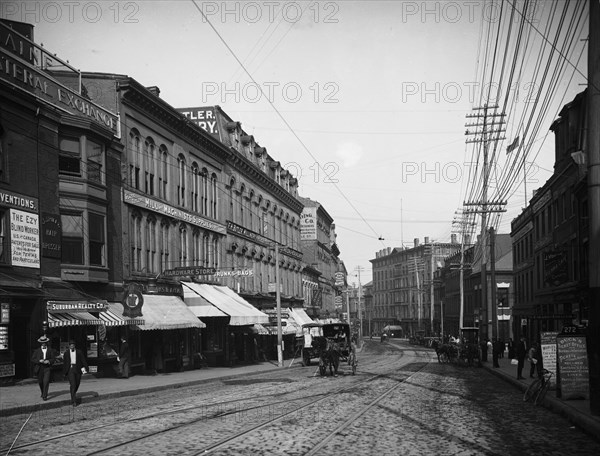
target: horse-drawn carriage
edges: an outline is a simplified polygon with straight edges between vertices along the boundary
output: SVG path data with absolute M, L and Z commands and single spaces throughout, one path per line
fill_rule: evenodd
M 337 374 L 341 362 L 346 362 L 352 367 L 352 374 L 355 374 L 357 364 L 356 355 L 352 340 L 350 325 L 346 323 L 311 323 L 303 325 L 304 343 L 302 350 L 302 359 L 305 366 L 311 365 L 311 359 L 318 358 L 319 362 L 319 371 L 322 376 L 326 375 L 328 367 L 332 376 Z

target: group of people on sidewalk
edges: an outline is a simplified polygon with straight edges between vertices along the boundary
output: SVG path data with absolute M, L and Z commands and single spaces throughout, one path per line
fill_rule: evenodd
M 51 381 L 52 367 L 61 355 L 58 351 L 48 346 L 50 340 L 45 334 L 36 341 L 41 345 L 33 352 L 31 360 L 34 366 L 32 374 L 37 378 L 42 400 L 47 401 L 50 381 Z M 70 340 L 68 344 L 69 348 L 62 354 L 62 372 L 65 379 L 69 379 L 71 402 L 74 407 L 78 405 L 76 396 L 81 382 L 82 375 L 88 373 L 89 369 L 86 358 L 82 350 L 78 349 L 74 340 Z M 119 363 L 118 370 L 120 374 L 121 378 L 129 378 L 129 345 L 123 336 L 118 358 Z
M 538 343 L 535 341 L 529 349 L 526 348 L 526 344 L 525 337 L 521 337 L 516 347 L 515 352 L 517 363 L 517 379 L 524 379 L 523 372 L 526 357 L 530 363 L 530 377 L 534 378 L 537 369 L 537 376 L 542 377 L 542 354 Z

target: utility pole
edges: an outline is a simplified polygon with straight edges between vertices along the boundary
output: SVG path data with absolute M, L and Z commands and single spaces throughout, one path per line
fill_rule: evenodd
M 458 336 L 461 337 L 462 331 L 464 327 L 464 285 L 465 253 L 465 237 L 467 233 L 467 226 L 473 226 L 476 224 L 469 221 L 470 217 L 468 213 L 464 211 L 460 213 L 460 219 L 456 219 L 452 222 L 459 225 L 458 233 L 461 237 L 461 241 L 459 273 L 459 332 Z
M 598 127 L 600 123 L 600 3 L 596 0 L 590 0 L 588 58 L 588 82 L 587 93 L 588 115 L 587 123 L 588 197 L 589 229 L 589 249 L 588 253 L 589 263 L 589 317 L 588 338 L 590 400 L 590 410 L 593 415 L 600 415 L 600 361 L 597 356 L 600 351 L 600 340 L 598 336 L 600 329 L 600 265 L 597 257 L 600 250 L 600 131 Z
M 493 339 L 498 339 L 499 337 L 497 311 L 497 288 L 495 272 L 495 260 L 496 262 L 495 253 L 495 229 L 491 226 L 489 230 L 490 248 L 490 265 L 491 271 L 490 275 L 491 287 L 491 300 L 493 308 L 492 317 L 492 326 L 494 331 L 493 335 Z
M 281 305 L 280 282 L 280 273 L 279 244 L 275 242 L 275 258 L 276 262 L 275 266 L 276 294 L 277 318 L 277 345 L 278 367 L 283 367 L 282 339 L 281 311 Z
M 431 245 L 430 256 L 430 317 L 431 337 L 434 333 L 434 246 L 433 241 Z
M 474 135 L 474 139 L 467 139 L 465 143 L 478 143 L 482 144 L 483 150 L 483 178 L 482 201 L 475 203 L 469 203 L 465 202 L 465 205 L 477 206 L 481 207 L 480 213 L 482 217 L 481 236 L 482 255 L 481 264 L 481 270 L 482 308 L 486 310 L 485 322 L 486 332 L 485 336 L 489 338 L 493 331 L 493 327 L 490 318 L 492 311 L 487 295 L 487 214 L 493 212 L 488 201 L 488 192 L 490 165 L 488 156 L 490 143 L 505 139 L 501 134 L 506 131 L 504 127 L 506 114 L 504 113 L 496 113 L 497 105 L 489 106 L 486 104 L 482 107 L 474 108 L 475 114 L 467 115 L 466 117 L 475 120 L 476 123 L 466 124 L 467 129 L 465 135 Z
M 421 330 L 422 311 L 421 292 L 420 282 L 419 277 L 417 261 L 416 254 L 415 254 L 414 258 L 413 256 L 414 261 L 416 281 L 417 296 L 418 308 L 418 330 Z

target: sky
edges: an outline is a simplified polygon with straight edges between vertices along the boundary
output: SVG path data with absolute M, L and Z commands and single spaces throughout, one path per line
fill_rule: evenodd
M 146 86 L 159 86 L 163 100 L 175 107 L 219 105 L 279 161 L 299 179 L 299 195 L 319 201 L 335 221 L 340 256 L 349 272 L 348 282 L 365 284 L 372 279 L 371 259 L 384 247 L 412 246 L 414 237 L 448 243 L 457 211 L 463 206 L 473 173 L 473 153 L 466 141 L 466 115 L 476 112 L 484 85 L 486 49 L 482 44 L 488 29 L 494 30 L 499 20 L 500 2 L 336 1 L 261 2 L 235 1 L 26 1 L 10 2 L 0 1 L 0 17 L 35 24 L 35 41 L 82 71 L 127 74 Z M 544 113 L 538 134 L 527 139 L 537 148 L 527 159 L 527 198 L 550 177 L 553 165 L 553 136 L 546 133 L 562 106 L 584 88 L 586 67 L 584 50 L 587 30 L 582 24 L 572 30 L 574 51 L 564 54 L 565 74 L 556 86 L 557 97 Z M 506 121 L 506 145 L 523 130 L 518 114 L 529 108 L 539 79 L 523 70 L 511 86 L 513 104 Z M 536 50 L 553 31 L 545 28 L 552 1 L 540 6 L 530 19 L 539 32 L 532 32 L 523 68 L 534 67 Z M 526 204 L 524 186 L 516 179 L 497 230 L 509 234 L 511 222 Z M 498 39 L 496 49 L 500 54 L 504 40 Z M 498 170 L 506 158 L 498 153 Z

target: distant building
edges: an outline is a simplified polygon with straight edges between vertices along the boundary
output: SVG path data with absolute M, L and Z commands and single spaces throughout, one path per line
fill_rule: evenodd
M 370 260 L 373 266 L 373 312 L 372 320 L 373 330 L 380 333 L 386 325 L 400 325 L 405 335 L 411 335 L 420 330 L 432 335 L 440 333 L 441 327 L 440 312 L 436 310 L 436 303 L 434 293 L 434 277 L 435 271 L 443 266 L 445 258 L 456 252 L 460 247 L 455 238 L 449 243 L 430 242 L 429 238 L 425 237 L 422 245 L 417 237 L 412 248 L 388 248 L 377 252 L 375 259 Z

